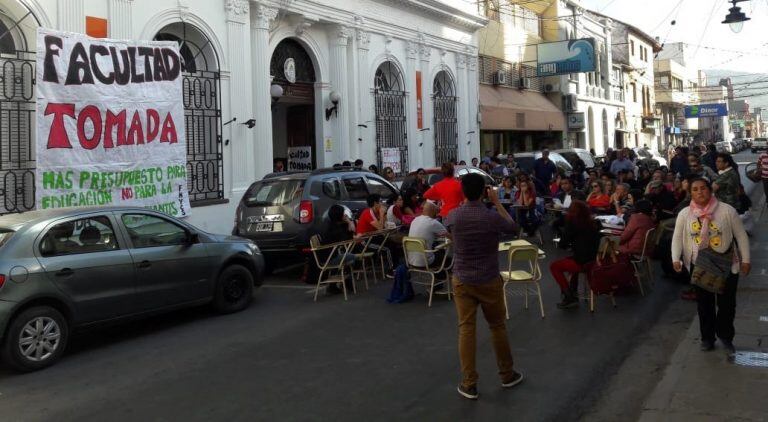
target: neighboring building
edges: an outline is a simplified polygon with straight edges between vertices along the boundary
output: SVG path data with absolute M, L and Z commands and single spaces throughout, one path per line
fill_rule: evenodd
M 479 31 L 479 92 L 481 119 L 481 150 L 501 153 L 538 150 L 546 146 L 553 148 L 561 147 L 565 123 L 565 118 L 559 107 L 560 98 L 555 104 L 541 92 L 547 88 L 542 79 L 536 76 L 536 45 L 542 42 L 543 23 L 540 14 L 557 0 L 499 2 L 495 0 L 478 1 L 481 13 L 489 19 L 487 27 Z
M 613 71 L 611 77 L 614 99 L 623 102 L 624 108 L 617 120 L 616 135 L 616 147 L 639 147 L 645 145 L 654 149 L 662 150 L 659 122 L 660 117 L 655 114 L 654 63 L 654 55 L 662 50 L 657 40 L 634 26 L 614 19 L 612 23 L 612 45 Z
M 699 104 L 698 93 L 699 84 L 698 73 L 695 65 L 690 58 L 690 47 L 682 43 L 673 43 L 664 46 L 663 50 L 659 52 L 654 63 L 656 106 L 657 111 L 660 115 L 663 128 L 663 149 L 667 149 L 669 145 L 678 145 L 686 142 L 698 129 L 698 119 L 685 119 L 684 110 L 685 105 Z
M 727 115 L 720 117 L 700 117 L 698 124 L 699 130 L 697 139 L 703 143 L 717 142 L 723 140 L 729 140 L 734 137 L 730 132 L 729 119 Z M 707 79 L 704 72 L 700 71 L 699 79 L 702 84 L 699 88 L 698 95 L 699 104 L 722 104 L 728 107 L 728 88 L 722 85 L 710 86 L 706 86 Z
M 103 18 L 108 38 L 173 40 L 179 42 L 185 62 L 184 79 L 188 156 L 188 185 L 193 208 L 190 222 L 215 233 L 230 233 L 237 203 L 249 185 L 272 171 L 273 159 L 286 157 L 288 146 L 310 147 L 316 168 L 362 157 L 366 164 L 381 163 L 383 147 L 399 150 L 401 173 L 455 159 L 468 159 L 479 154 L 477 47 L 476 31 L 487 23 L 474 4 L 459 0 L 250 0 L 159 0 L 149 1 L 117 0 L 3 0 L 0 10 L 0 34 L 11 33 L 0 40 L 0 91 L 0 144 L 0 151 L 17 151 L 16 156 L 3 153 L 0 159 L 0 213 L 25 211 L 34 208 L 34 90 L 18 88 L 33 86 L 37 26 L 81 33 L 87 33 L 86 17 Z
M 595 71 L 569 74 L 545 78 L 545 85 L 559 88 L 548 94 L 553 101 L 562 101 L 562 105 L 568 124 L 565 146 L 592 149 L 599 155 L 604 153 L 609 148 L 615 148 L 616 128 L 620 126 L 620 111 L 624 106 L 624 102 L 617 98 L 612 82 L 612 74 L 614 70 L 612 55 L 612 20 L 584 9 L 580 1 L 570 0 L 558 0 L 543 12 L 542 16 L 548 23 L 542 32 L 544 41 L 554 41 L 587 38 L 594 38 L 595 42 L 596 67 Z

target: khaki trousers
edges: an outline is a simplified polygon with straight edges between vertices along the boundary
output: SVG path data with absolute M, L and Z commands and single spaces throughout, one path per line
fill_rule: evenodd
M 509 380 L 513 374 L 513 360 L 506 331 L 503 283 L 502 278 L 498 277 L 489 283 L 479 284 L 471 284 L 463 283 L 455 276 L 453 280 L 454 290 L 454 301 L 457 309 L 459 338 L 458 345 L 462 376 L 462 386 L 469 387 L 476 385 L 478 378 L 476 367 L 476 317 L 478 305 L 482 308 L 483 314 L 491 333 L 493 346 L 502 382 Z

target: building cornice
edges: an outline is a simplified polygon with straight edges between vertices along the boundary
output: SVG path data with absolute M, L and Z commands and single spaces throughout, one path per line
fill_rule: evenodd
M 392 4 L 398 6 L 403 6 L 420 11 L 434 17 L 448 20 L 452 23 L 474 31 L 476 31 L 487 25 L 488 19 L 479 15 L 470 13 L 451 6 L 445 2 L 438 0 L 377 0 L 381 2 Z

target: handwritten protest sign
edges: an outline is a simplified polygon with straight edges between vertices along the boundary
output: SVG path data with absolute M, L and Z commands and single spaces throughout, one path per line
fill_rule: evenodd
M 303 146 L 299 147 L 288 147 L 288 171 L 312 171 L 312 155 L 311 157 L 312 150 L 311 146 Z
M 402 170 L 401 165 L 400 148 L 381 148 L 382 160 L 382 168 L 391 167 L 395 174 L 400 174 Z
M 38 209 L 84 206 L 142 206 L 180 217 L 190 215 L 190 208 L 187 190 L 186 144 L 182 88 L 181 61 L 177 44 L 173 42 L 141 41 L 122 41 L 90 38 L 84 35 L 39 28 L 37 35 L 37 137 L 36 201 Z

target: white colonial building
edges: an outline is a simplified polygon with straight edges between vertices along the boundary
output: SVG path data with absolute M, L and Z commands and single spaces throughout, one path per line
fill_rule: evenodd
M 178 41 L 184 60 L 184 99 L 188 154 L 188 186 L 193 208 L 190 222 L 215 233 L 230 232 L 237 202 L 251 183 L 272 171 L 274 159 L 286 158 L 288 147 L 305 147 L 311 150 L 313 166 L 322 167 L 361 157 L 367 165 L 382 162 L 382 150 L 399 159 L 400 172 L 479 155 L 477 48 L 476 31 L 488 22 L 477 14 L 476 4 L 461 0 L 196 0 L 2 0 L 0 12 L 0 213 L 22 211 L 34 208 L 34 120 L 35 30 L 39 26 L 118 39 L 153 39 Z

